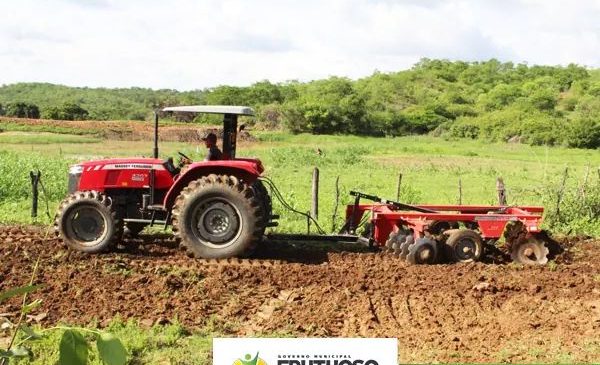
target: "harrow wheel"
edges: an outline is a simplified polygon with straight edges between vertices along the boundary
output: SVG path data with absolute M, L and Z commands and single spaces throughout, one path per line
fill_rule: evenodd
M 475 231 L 467 229 L 463 229 L 453 232 L 447 239 L 446 243 L 449 248 L 451 258 L 456 262 L 471 262 L 479 260 L 483 251 L 483 248 L 481 236 Z
M 439 221 L 433 221 L 429 226 L 428 230 L 431 234 L 438 235 L 444 233 L 444 231 L 452 229 L 456 229 L 459 227 L 458 226 L 457 222 Z
M 71 194 L 62 201 L 55 216 L 54 225 L 55 231 L 69 247 L 87 253 L 97 253 L 109 250 L 122 237 L 123 225 L 113 208 L 111 199 L 102 193 L 95 191 L 82 191 Z
M 514 262 L 527 265 L 545 265 L 548 261 L 547 255 L 550 253 L 548 249 L 545 245 L 544 242 L 540 241 L 533 237 L 527 238 L 529 239 L 514 243 L 511 248 L 511 257 Z
M 415 244 L 411 245 L 408 249 L 408 254 L 406 257 L 407 261 L 412 264 L 433 264 L 437 262 L 437 256 L 438 252 L 437 247 L 437 242 L 432 239 L 424 237 L 417 240 Z

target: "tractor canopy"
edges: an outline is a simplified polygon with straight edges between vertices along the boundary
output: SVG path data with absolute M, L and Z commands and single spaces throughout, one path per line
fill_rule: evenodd
M 238 116 L 254 116 L 254 111 L 252 108 L 245 106 L 207 105 L 195 105 L 191 106 L 181 106 L 167 107 L 162 109 L 163 112 L 181 112 L 194 113 L 217 114 L 223 114 L 223 143 L 222 147 L 223 157 L 226 159 L 234 159 L 236 152 L 237 128 Z M 155 128 L 157 128 L 157 118 L 156 120 Z

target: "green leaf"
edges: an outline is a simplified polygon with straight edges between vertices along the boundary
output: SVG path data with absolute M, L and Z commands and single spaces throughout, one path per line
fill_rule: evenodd
M 34 309 L 41 305 L 42 301 L 41 299 L 37 299 L 32 302 L 25 305 L 22 309 L 22 313 L 26 314 L 31 312 Z
M 126 364 L 127 358 L 127 354 L 126 350 L 119 339 L 111 333 L 101 333 L 97 339 L 97 347 L 100 357 L 104 364 L 109 365 L 122 365 Z
M 42 336 L 34 331 L 29 326 L 25 325 L 21 325 L 20 328 L 26 335 L 28 337 L 31 339 L 38 339 L 42 337 Z
M 79 332 L 72 330 L 65 330 L 61 339 L 59 349 L 59 365 L 86 365 L 88 358 L 88 345 L 84 337 Z
M 12 297 L 28 293 L 37 290 L 42 285 L 27 285 L 29 286 L 24 286 L 11 289 L 1 292 L 0 293 L 0 302 Z

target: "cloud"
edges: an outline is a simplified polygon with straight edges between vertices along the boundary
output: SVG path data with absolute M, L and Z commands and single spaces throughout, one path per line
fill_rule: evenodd
M 214 49 L 235 52 L 261 52 L 268 53 L 287 52 L 294 49 L 292 41 L 288 39 L 275 37 L 271 35 L 266 35 L 246 33 L 237 33 L 239 34 L 228 35 L 220 39 L 214 39 L 208 42 Z
M 0 13 L 6 14 L 0 25 L 0 84 L 27 81 L 40 81 L 82 86 L 128 87 L 133 86 L 160 88 L 195 89 L 225 84 L 246 85 L 265 79 L 277 82 L 291 79 L 308 80 L 336 75 L 357 78 L 369 75 L 374 71 L 395 71 L 409 67 L 423 57 L 474 60 L 498 59 L 539 64 L 567 64 L 572 62 L 600 67 L 600 1 L 569 2 L 549 0 L 447 0 L 333 0 L 329 1 L 255 0 L 174 0 L 169 2 L 154 0 L 51 0 L 42 2 L 31 0 L 7 0 L 0 3 Z

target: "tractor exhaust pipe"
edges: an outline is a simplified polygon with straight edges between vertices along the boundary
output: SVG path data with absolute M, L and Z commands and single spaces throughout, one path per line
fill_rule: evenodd
M 158 144 L 158 112 L 156 111 L 154 111 L 154 145 L 153 156 L 154 158 L 158 158 L 159 153 Z

